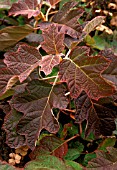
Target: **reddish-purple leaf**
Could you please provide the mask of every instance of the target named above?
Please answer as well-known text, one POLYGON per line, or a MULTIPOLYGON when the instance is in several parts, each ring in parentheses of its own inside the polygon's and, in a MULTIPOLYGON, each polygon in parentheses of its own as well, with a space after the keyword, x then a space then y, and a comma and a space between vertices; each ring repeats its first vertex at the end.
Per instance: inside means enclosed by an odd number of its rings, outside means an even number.
POLYGON ((37 47, 40 43, 41 42, 43 41, 43 38, 41 34, 32 33, 30 34, 27 36, 26 35, 26 40, 27 42, 36 46, 37 44, 37 47))
POLYGON ((25 140, 25 136, 21 135, 18 134, 16 130, 17 129, 17 125, 22 116, 22 113, 20 113, 13 109, 13 110, 10 111, 9 114, 7 114, 4 120, 4 122, 3 127, 7 134, 6 137, 6 143, 12 148, 18 148, 18 147, 26 145, 25 142, 26 142, 25 140))
POLYGON ((52 7, 55 7, 56 4, 62 0, 47 0, 45 1, 49 2, 52 7))
POLYGON ((68 2, 63 5, 62 9, 58 11, 59 12, 55 14, 52 20, 52 21, 56 23, 61 24, 61 32, 63 32, 73 37, 74 38, 78 38, 76 37, 80 36, 81 32, 79 32, 79 29, 80 25, 78 23, 78 19, 83 15, 84 11, 82 8, 75 7, 77 6, 77 2, 75 2, 71 1, 73 2, 68 2))
POLYGON ((76 109, 76 113, 75 117, 76 119, 76 123, 80 123, 86 119, 87 121, 86 136, 87 136, 91 133, 89 132, 94 132, 95 136, 97 137, 101 135, 107 136, 111 135, 113 130, 115 130, 115 124, 114 119, 115 121, 116 116, 114 111, 102 105, 98 104, 94 101, 91 100, 86 94, 87 93, 82 93, 76 100, 75 98, 76 109))
POLYGON ((50 74, 54 66, 58 65, 60 62, 60 57, 57 55, 45 55, 47 56, 43 56, 42 59, 39 64, 41 67, 40 71, 43 71, 46 75, 50 74))
POLYGON ((12 52, 12 51, 5 53, 5 57, 4 62, 10 70, 14 72, 14 74, 18 76, 21 83, 22 82, 30 75, 30 74, 33 70, 39 66, 39 62, 41 58, 41 56, 37 49, 33 47, 29 46, 25 44, 21 45, 19 45, 19 47, 16 52, 12 52))
POLYGON ((63 143, 65 142, 63 141, 58 138, 54 136, 47 136, 43 137, 39 142, 39 145, 34 149, 35 150, 31 152, 30 157, 31 159, 35 159, 38 155, 39 158, 40 155, 44 155, 45 153, 45 155, 50 154, 48 155, 53 155, 59 158, 63 158, 63 156, 65 156, 68 150, 68 148, 67 143, 63 143))
POLYGON ((76 110, 75 117, 75 121, 76 119, 75 123, 82 123, 85 119, 88 120, 88 117, 92 106, 90 98, 89 98, 85 92, 82 92, 78 98, 76 99, 75 100, 76 110))
POLYGON ((107 151, 109 152, 99 151, 96 152, 97 158, 92 159, 89 163, 87 167, 88 170, 98 169, 99 170, 116 170, 117 168, 117 149, 113 147, 107 147, 107 151))
POLYGON ((22 26, 11 26, 4 28, 0 30, 0 50, 4 50, 4 49, 9 47, 15 44, 19 41, 24 38, 33 31, 33 28, 29 25, 26 25, 22 26))
POLYGON ((9 11, 9 15, 15 15, 13 16, 22 15, 28 15, 28 18, 31 18, 33 15, 35 17, 39 15, 40 13, 40 9, 38 8, 37 10, 36 8, 38 5, 38 1, 36 0, 20 0, 16 3, 13 3, 13 4, 9 11))
POLYGON ((109 65, 109 61, 105 58, 101 56, 95 56, 93 57, 89 56, 89 48, 84 46, 82 47, 77 47, 73 49, 70 55, 70 58, 66 59, 63 59, 61 63, 60 62, 60 67, 59 76, 61 80, 62 81, 67 83, 70 93, 73 98, 77 98, 82 91, 83 90, 87 93, 90 98, 97 100, 102 97, 111 95, 114 91, 114 85, 113 87, 111 82, 111 85, 106 79, 105 81, 101 75, 101 74, 109 65))
MULTIPOLYGON (((62 24, 54 23, 55 26, 58 27, 59 32, 65 34, 66 34, 74 38, 77 38, 79 33, 77 31, 70 27, 66 25, 62 24)), ((47 29, 52 23, 50 22, 42 22, 37 26, 39 26, 41 30, 47 29)))
POLYGON ((26 87, 26 92, 19 94, 15 96, 14 97, 11 102, 11 106, 17 110, 18 111, 24 113, 24 115, 19 122, 17 128, 18 126, 18 133, 25 136, 27 140, 27 145, 32 149, 34 149, 35 145, 35 141, 36 141, 42 129, 45 129, 52 133, 56 133, 58 131, 59 127, 57 119, 54 117, 53 113, 52 108, 66 108, 68 103, 68 101, 66 97, 64 96, 66 89, 64 86, 60 85, 53 86, 45 82, 37 80, 32 80, 26 87))
POLYGON ((105 50, 100 52, 100 54, 107 58, 108 59, 112 61, 107 69, 103 72, 102 76, 105 78, 110 80, 111 81, 115 83, 115 84, 117 88, 117 55, 113 53, 111 49, 107 49, 105 50))
POLYGON ((76 7, 77 3, 78 2, 75 2, 71 1, 73 2, 68 2, 63 5, 62 9, 58 11, 59 12, 55 14, 52 21, 56 23, 63 24, 64 24, 72 28, 74 28, 78 23, 78 19, 83 15, 84 11, 82 8, 78 8, 76 7))
POLYGON ((0 96, 1 96, 10 89, 11 89, 11 88, 18 80, 18 76, 15 75, 14 72, 7 68, 1 68, 0 71, 0 96))
POLYGON ((61 53, 64 49, 64 44, 63 46, 64 40, 64 34, 59 32, 58 30, 58 26, 55 24, 50 24, 48 28, 44 29, 42 34, 44 39, 44 42, 41 43, 42 48, 49 54, 57 54, 61 53))

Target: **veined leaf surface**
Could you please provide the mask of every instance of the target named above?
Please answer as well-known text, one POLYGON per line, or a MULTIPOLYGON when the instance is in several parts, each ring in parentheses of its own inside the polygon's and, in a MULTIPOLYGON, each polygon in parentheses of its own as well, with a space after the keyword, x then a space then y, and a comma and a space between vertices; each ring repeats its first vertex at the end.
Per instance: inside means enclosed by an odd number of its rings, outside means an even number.
POLYGON ((89 48, 84 46, 80 47, 77 47, 73 49, 68 59, 63 59, 61 63, 60 64, 60 69, 59 74, 61 81, 63 81, 67 83, 71 96, 71 97, 76 98, 77 98, 82 91, 83 90, 85 91, 90 98, 97 100, 102 97, 111 95, 114 91, 114 86, 110 85, 110 84, 108 81, 104 80, 101 74, 109 65, 109 61, 105 58, 102 56, 95 56, 93 57, 89 56, 89 48))
POLYGON ((32 80, 26 87, 26 92, 14 96, 11 102, 11 106, 17 110, 18 111, 24 113, 24 115, 19 122, 17 128, 18 126, 18 133, 25 136, 27 140, 27 145, 32 149, 34 149, 35 145, 35 141, 36 141, 42 129, 45 129, 52 133, 56 133, 58 131, 59 127, 58 122, 53 113, 52 107, 53 108, 57 108, 61 109, 62 108, 66 108, 68 103, 68 100, 66 96, 64 96, 66 89, 63 85, 57 85, 53 86, 45 82, 37 80, 32 80))

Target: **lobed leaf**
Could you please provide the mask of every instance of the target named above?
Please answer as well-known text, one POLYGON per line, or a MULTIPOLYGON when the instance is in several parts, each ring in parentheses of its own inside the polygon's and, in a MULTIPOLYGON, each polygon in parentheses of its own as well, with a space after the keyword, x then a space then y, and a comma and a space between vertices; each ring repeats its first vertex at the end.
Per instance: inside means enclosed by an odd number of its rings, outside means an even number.
POLYGON ((60 24, 60 32, 64 32, 62 33, 67 34, 70 36, 74 38, 78 38, 80 35, 82 31, 82 29, 78 22, 78 19, 83 15, 84 11, 82 8, 78 8, 77 5, 79 3, 75 2, 71 1, 72 2, 68 2, 64 4, 62 8, 58 11, 59 12, 55 14, 52 20, 54 22, 60 24))
POLYGON ((75 100, 76 108, 76 123, 80 123, 84 120, 86 119, 87 121, 87 126, 85 134, 87 136, 92 132, 94 132, 95 136, 98 137, 101 135, 108 136, 110 136, 111 135, 113 130, 115 129, 115 125, 114 121, 116 116, 114 111, 104 106, 99 104, 94 101, 93 101, 84 93, 83 93, 75 100))
POLYGON ((100 52, 100 54, 107 58, 107 59, 111 60, 111 62, 108 68, 103 72, 102 76, 105 78, 106 78, 115 83, 115 84, 117 88, 117 66, 116 68, 117 62, 117 55, 113 53, 111 49, 107 49, 105 50, 100 52))
POLYGON ((52 133, 56 133, 58 131, 59 127, 58 122, 54 115, 53 114, 52 108, 59 108, 59 109, 67 107, 68 101, 66 96, 64 96, 66 89, 64 86, 60 85, 53 86, 45 82, 37 80, 33 80, 26 86, 26 90, 24 93, 14 96, 11 102, 11 106, 17 110, 18 111, 24 113, 24 115, 19 122, 17 127, 18 131, 17 132, 22 135, 26 135, 25 136, 27 140, 27 145, 33 150, 35 146, 35 142, 37 139, 42 129, 45 129, 52 133))
POLYGON ((4 50, 4 49, 9 47, 15 44, 19 41, 24 38, 29 34, 32 32, 33 32, 33 28, 29 25, 25 25, 23 26, 11 26, 4 28, 0 30, 0 49, 1 51, 4 50))
POLYGON ((33 70, 39 66, 39 60, 41 59, 41 55, 36 48, 29 46, 25 44, 22 44, 21 46, 20 44, 16 52, 10 51, 4 54, 5 57, 4 62, 7 65, 8 69, 9 69, 14 72, 15 76, 16 74, 20 81, 21 82, 23 82, 30 74, 33 70))
POLYGON ((91 57, 89 55, 89 48, 84 46, 80 47, 78 47, 74 48, 70 54, 70 58, 66 59, 63 59, 61 63, 60 64, 60 69, 59 74, 60 80, 67 83, 71 96, 71 97, 76 98, 77 98, 82 91, 83 90, 85 91, 90 98, 97 100, 102 97, 107 96, 108 96, 114 93, 114 85, 113 87, 111 82, 111 85, 106 79, 105 81, 101 75, 101 74, 109 65, 109 61, 105 58, 101 56, 97 56, 91 57))
POLYGON ((42 31, 42 35, 44 39, 44 42, 41 42, 41 45, 44 50, 49 54, 56 54, 56 55, 60 53, 64 50, 64 44, 63 46, 64 38, 64 34, 59 32, 58 30, 58 26, 56 24, 52 24, 50 25, 45 29, 42 31))
POLYGON ((39 64, 41 67, 40 71, 42 71, 47 75, 51 73, 54 66, 58 65, 60 63, 60 59, 59 55, 45 55, 47 56, 43 56, 42 59, 39 64))
POLYGON ((73 2, 68 2, 63 5, 62 9, 58 11, 59 12, 55 14, 52 21, 56 23, 63 24, 64 24, 72 28, 76 27, 76 26, 78 23, 78 19, 83 15, 84 11, 82 8, 78 8, 75 6, 79 3, 75 2, 71 1, 73 2))
POLYGON ((39 15, 40 13, 40 9, 36 9, 36 8, 38 5, 38 1, 36 0, 20 0, 16 3, 13 3, 13 4, 9 11, 9 16, 12 15, 16 16, 19 15, 28 15, 28 18, 31 18, 33 15, 35 17, 39 15))

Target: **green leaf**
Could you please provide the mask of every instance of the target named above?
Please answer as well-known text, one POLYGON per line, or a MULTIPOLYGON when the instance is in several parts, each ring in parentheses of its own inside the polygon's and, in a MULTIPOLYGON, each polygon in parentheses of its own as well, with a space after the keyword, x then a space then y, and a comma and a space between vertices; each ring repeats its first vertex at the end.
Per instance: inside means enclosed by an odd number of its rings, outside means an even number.
POLYGON ((29 162, 30 163, 27 163, 24 169, 25 170, 74 170, 74 169, 69 167, 65 165, 65 163, 56 157, 55 156, 47 155, 42 155, 44 156, 39 156, 37 160, 29 162))
POLYGON ((24 38, 29 34, 32 32, 33 32, 33 28, 29 25, 25 25, 23 26, 11 26, 4 28, 0 30, 0 49, 1 51, 4 50, 4 49, 9 47, 15 44, 19 41, 24 38))
POLYGON ((7 91, 1 96, 0 95, 0 100, 2 100, 13 95, 14 94, 14 90, 11 89, 7 91))
POLYGON ((96 154, 94 153, 90 153, 86 154, 82 163, 83 166, 87 166, 88 162, 94 158, 96 158, 96 154))
POLYGON ((106 49, 104 48, 108 46, 108 45, 105 40, 98 35, 98 36, 91 37, 90 35, 87 35, 85 39, 87 45, 91 47, 97 49, 102 50, 106 49))
POLYGON ((68 149, 68 151, 66 155, 64 157, 65 160, 74 160, 78 158, 83 150, 84 146, 83 148, 83 144, 82 147, 76 148, 72 148, 68 149))
POLYGON ((0 170, 18 170, 16 168, 6 162, 4 162, 0 161, 0 170))
POLYGON ((78 142, 77 144, 76 142, 77 145, 74 144, 76 143, 72 144, 76 147, 75 148, 71 147, 73 148, 69 148, 67 153, 64 157, 65 160, 74 160, 78 158, 81 154, 82 150, 83 152, 84 146, 83 144, 78 142))
POLYGON ((70 166, 73 167, 74 170, 83 170, 83 168, 80 164, 70 160, 66 160, 65 163, 70 166))
POLYGON ((98 149, 100 150, 107 151, 107 149, 106 148, 111 146, 111 147, 115 145, 116 141, 116 137, 108 137, 110 138, 106 138, 99 146, 98 149))

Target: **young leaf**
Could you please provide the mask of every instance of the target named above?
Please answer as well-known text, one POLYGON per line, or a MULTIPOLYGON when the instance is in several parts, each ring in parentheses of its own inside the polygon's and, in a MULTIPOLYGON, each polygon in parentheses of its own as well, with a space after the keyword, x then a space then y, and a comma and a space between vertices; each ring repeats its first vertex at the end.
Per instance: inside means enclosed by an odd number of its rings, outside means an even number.
POLYGON ((94 159, 90 161, 87 167, 87 169, 97 169, 101 170, 103 169, 112 170, 110 169, 116 170, 117 166, 117 149, 112 147, 108 147, 107 149, 108 153, 106 151, 106 153, 102 151, 103 152, 99 151, 96 152, 97 158, 94 159))
POLYGON ((38 5, 38 1, 36 0, 20 0, 16 3, 13 3, 13 4, 9 11, 9 16, 12 15, 16 16, 19 15, 28 15, 28 18, 31 18, 33 15, 35 17, 39 15, 40 13, 40 9, 36 9, 36 8, 38 5))
POLYGON ((47 56, 43 56, 42 59, 39 64, 41 67, 40 71, 42 71, 47 75, 51 73, 54 66, 58 65, 60 62, 60 57, 57 55, 45 55, 47 56))
POLYGON ((24 169, 27 170, 31 170, 31 169, 35 170, 39 169, 37 170, 74 170, 73 168, 66 165, 63 161, 58 158, 54 156, 48 155, 42 155, 38 157, 39 158, 33 161, 30 161, 30 162, 26 164, 24 169))
POLYGON ((101 134, 105 136, 107 135, 107 136, 111 135, 113 130, 115 129, 115 125, 114 120, 116 116, 114 111, 99 104, 95 103, 95 101, 93 101, 84 93, 82 93, 76 100, 76 123, 81 123, 85 118, 87 121, 86 136, 87 136, 92 132, 94 132, 95 136, 97 137, 101 135, 101 134))
POLYGON ((9 47, 15 44, 22 39, 32 32, 33 32, 33 28, 29 25, 26 25, 22 26, 11 26, 4 28, 0 30, 0 50, 4 50, 4 49, 9 47))
POLYGON ((5 53, 5 57, 4 62, 10 70, 14 72, 16 76, 17 74, 20 82, 23 82, 30 74, 33 70, 39 66, 39 61, 41 58, 41 56, 37 49, 33 47, 29 46, 25 44, 22 44, 21 46, 20 44, 16 52, 12 52, 12 51, 5 53))
POLYGON ((45 41, 41 43, 42 48, 49 54, 57 54, 61 53, 64 49, 64 44, 63 46, 64 40, 64 34, 59 32, 58 30, 58 26, 55 24, 51 24, 50 26, 45 29, 44 29, 42 33, 44 40, 45 41))
POLYGON ((24 113, 24 115, 21 119, 18 124, 18 133, 25 136, 27 140, 27 145, 33 150, 35 146, 35 142, 37 139, 42 129, 46 128, 45 129, 52 133, 56 133, 58 131, 59 127, 57 119, 54 117, 53 113, 52 108, 58 108, 63 109, 61 108, 66 108, 68 103, 67 97, 64 96, 66 89, 64 86, 60 85, 53 86, 45 82, 37 80, 32 80, 26 87, 26 92, 14 96, 11 102, 11 106, 17 110, 18 111, 24 113))
POLYGON ((30 157, 31 159, 35 159, 38 155, 38 157, 42 155, 53 155, 57 157, 62 159, 65 154, 66 156, 66 154, 68 150, 68 148, 67 143, 63 143, 65 142, 61 140, 55 136, 47 136, 43 137, 39 142, 39 145, 34 149, 35 150, 31 152, 30 157))
POLYGON ((82 91, 83 90, 85 91, 90 98, 97 100, 102 97, 111 95, 114 91, 114 87, 111 86, 107 81, 102 78, 101 73, 108 67, 109 63, 109 61, 105 58, 101 56, 97 56, 91 57, 89 55, 89 48, 84 46, 80 47, 77 47, 73 49, 70 55, 70 58, 66 59, 63 59, 61 63, 60 64, 60 69, 59 74, 60 80, 67 83, 71 96, 71 97, 76 98, 77 98, 82 91))

